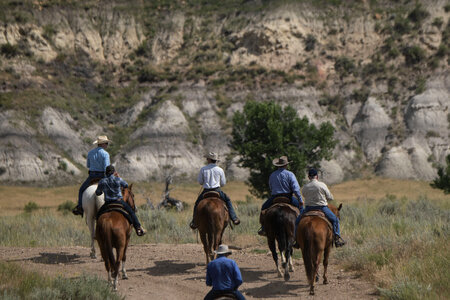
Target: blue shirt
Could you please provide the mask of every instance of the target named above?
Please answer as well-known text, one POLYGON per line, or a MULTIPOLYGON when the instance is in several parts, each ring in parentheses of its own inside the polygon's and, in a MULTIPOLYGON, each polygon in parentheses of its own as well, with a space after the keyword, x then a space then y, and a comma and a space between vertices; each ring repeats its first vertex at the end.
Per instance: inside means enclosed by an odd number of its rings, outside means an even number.
POLYGON ((117 201, 122 199, 121 188, 122 187, 127 188, 129 184, 119 177, 117 177, 112 174, 108 177, 101 179, 96 190, 96 195, 100 195, 104 192, 105 202, 117 201))
POLYGON ((301 203, 303 202, 300 192, 300 187, 296 178, 294 174, 284 168, 279 168, 271 174, 269 180, 269 184, 271 192, 271 195, 284 194, 293 192, 301 203))
POLYGON ((217 258, 209 263, 207 267, 206 282, 207 286, 212 286, 212 290, 235 290, 242 284, 242 280, 241 273, 235 261, 226 257, 222 255, 217 257, 217 258))
POLYGON ((110 165, 110 157, 108 153, 102 147, 98 147, 94 149, 93 149, 88 152, 87 161, 87 168, 91 171, 101 172, 105 172, 106 168, 106 167, 110 165))

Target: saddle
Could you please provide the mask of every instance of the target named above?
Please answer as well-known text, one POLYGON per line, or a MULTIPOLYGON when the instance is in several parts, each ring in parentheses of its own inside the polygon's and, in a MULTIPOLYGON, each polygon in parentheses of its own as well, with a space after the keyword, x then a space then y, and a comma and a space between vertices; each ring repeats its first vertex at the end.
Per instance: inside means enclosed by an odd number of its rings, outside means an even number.
POLYGON ((325 215, 321 210, 314 210, 307 212, 303 214, 302 213, 302 218, 307 217, 315 217, 315 216, 320 218, 324 220, 328 225, 328 226, 333 233, 333 227, 331 223, 325 215))
POLYGON ((218 198, 222 200, 220 196, 220 193, 216 191, 209 191, 203 194, 203 199, 210 198, 218 198))
MULTIPOLYGON (((268 211, 274 208, 281 207, 287 207, 296 214, 297 217, 300 213, 299 209, 296 207, 288 203, 280 202, 282 203, 274 203, 268 208, 261 211, 260 218, 260 224, 263 224, 264 218, 268 211)), ((289 198, 283 197, 278 197, 274 199, 274 200, 278 198, 283 198, 287 199, 289 198)))
POLYGON ((131 217, 125 209, 121 203, 105 203, 100 209, 97 213, 96 217, 97 221, 101 215, 108 212, 114 211, 119 212, 127 219, 130 224, 132 224, 132 221, 131 217))
POLYGON ((89 185, 89 186, 93 185, 98 184, 101 179, 102 178, 94 178, 90 180, 89 185))
POLYGON ((217 300, 232 300, 237 299, 235 295, 231 292, 225 291, 227 292, 216 292, 212 299, 217 300))

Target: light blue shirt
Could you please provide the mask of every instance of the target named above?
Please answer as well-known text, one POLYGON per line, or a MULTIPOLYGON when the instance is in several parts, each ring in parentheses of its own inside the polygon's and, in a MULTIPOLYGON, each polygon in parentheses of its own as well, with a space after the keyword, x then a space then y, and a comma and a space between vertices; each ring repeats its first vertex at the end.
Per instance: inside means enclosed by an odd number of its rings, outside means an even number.
POLYGON ((105 172, 106 168, 106 167, 110 165, 110 157, 108 153, 101 147, 97 147, 97 148, 90 150, 87 157, 87 167, 90 171, 101 172, 105 172))
POLYGON ((271 192, 271 195, 284 194, 293 192, 301 203, 303 202, 300 192, 300 187, 296 178, 294 174, 284 168, 279 168, 271 174, 269 180, 269 184, 271 192))
POLYGON ((212 286, 212 290, 235 290, 243 283, 241 273, 235 261, 224 256, 219 255, 216 259, 210 262, 207 266, 206 282, 207 286, 212 286))
POLYGON ((226 184, 226 180, 225 175, 223 169, 216 165, 216 164, 211 163, 207 165, 201 168, 201 169, 198 176, 198 183, 202 185, 204 189, 212 189, 220 187, 225 185, 226 184))

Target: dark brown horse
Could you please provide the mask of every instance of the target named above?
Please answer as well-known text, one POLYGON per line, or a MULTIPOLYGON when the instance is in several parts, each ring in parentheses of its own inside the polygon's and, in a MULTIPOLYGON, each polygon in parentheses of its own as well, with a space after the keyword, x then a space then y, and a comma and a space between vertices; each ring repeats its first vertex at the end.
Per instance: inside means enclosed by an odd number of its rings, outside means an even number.
POLYGON ((194 221, 198 226, 200 236, 206 257, 206 264, 213 260, 215 256, 214 252, 222 242, 222 236, 229 222, 229 216, 225 206, 225 202, 216 195, 209 192, 204 195, 205 199, 200 201, 196 209, 195 219, 194 221))
MULTIPOLYGON (((323 255, 323 264, 324 268, 323 275, 323 283, 328 284, 327 273, 328 259, 333 243, 333 232, 326 220, 319 216, 304 216, 300 221, 297 228, 296 236, 296 240, 301 249, 306 273, 310 287, 310 295, 314 295, 314 289, 315 281, 319 281, 319 267, 323 255)), ((341 203, 337 209, 334 205, 328 204, 329 209, 339 218, 340 218, 339 212, 342 207, 341 203)))
POLYGON ((284 269, 284 278, 286 281, 290 279, 289 271, 294 271, 292 260, 292 256, 294 240, 295 221, 299 211, 294 207, 285 203, 276 203, 266 210, 262 219, 261 222, 266 231, 268 244, 269 248, 272 253, 272 257, 275 262, 279 277, 282 277, 282 271, 278 263, 278 258, 275 241, 277 242, 281 257, 281 262, 284 269))
MULTIPOLYGON (((106 269, 108 273, 108 281, 113 284, 114 290, 117 290, 119 268, 122 261, 122 279, 128 279, 125 268, 126 252, 132 230, 132 226, 121 212, 115 211, 110 211, 101 215, 97 220, 96 235, 97 240, 106 269), (114 256, 113 249, 114 247, 116 250, 116 256, 114 256)), ((132 191, 132 184, 127 188, 122 189, 123 200, 129 204, 134 211, 136 209, 134 199, 134 195, 132 191)))

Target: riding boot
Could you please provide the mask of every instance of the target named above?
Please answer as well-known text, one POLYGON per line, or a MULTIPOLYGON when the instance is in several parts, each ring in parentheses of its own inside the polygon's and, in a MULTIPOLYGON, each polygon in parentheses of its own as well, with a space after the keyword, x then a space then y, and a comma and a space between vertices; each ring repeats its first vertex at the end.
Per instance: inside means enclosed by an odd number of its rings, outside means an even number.
POLYGON ((137 228, 135 228, 136 232, 136 233, 138 236, 142 236, 146 234, 147 231, 141 226, 137 228))
POLYGON ((258 231, 258 235, 265 236, 266 236, 266 233, 262 225, 261 227, 258 231))
POLYGON ((73 214, 76 215, 81 215, 79 216, 83 217, 83 208, 77 205, 72 211, 73 214))
POLYGON ((341 238, 342 237, 336 235, 335 239, 334 243, 335 241, 335 246, 336 248, 344 246, 346 243, 346 241, 341 238))
POLYGON ((197 224, 194 223, 195 217, 196 216, 195 212, 195 208, 194 207, 194 212, 192 220, 189 225, 191 229, 195 230, 196 229, 198 228, 197 224))

